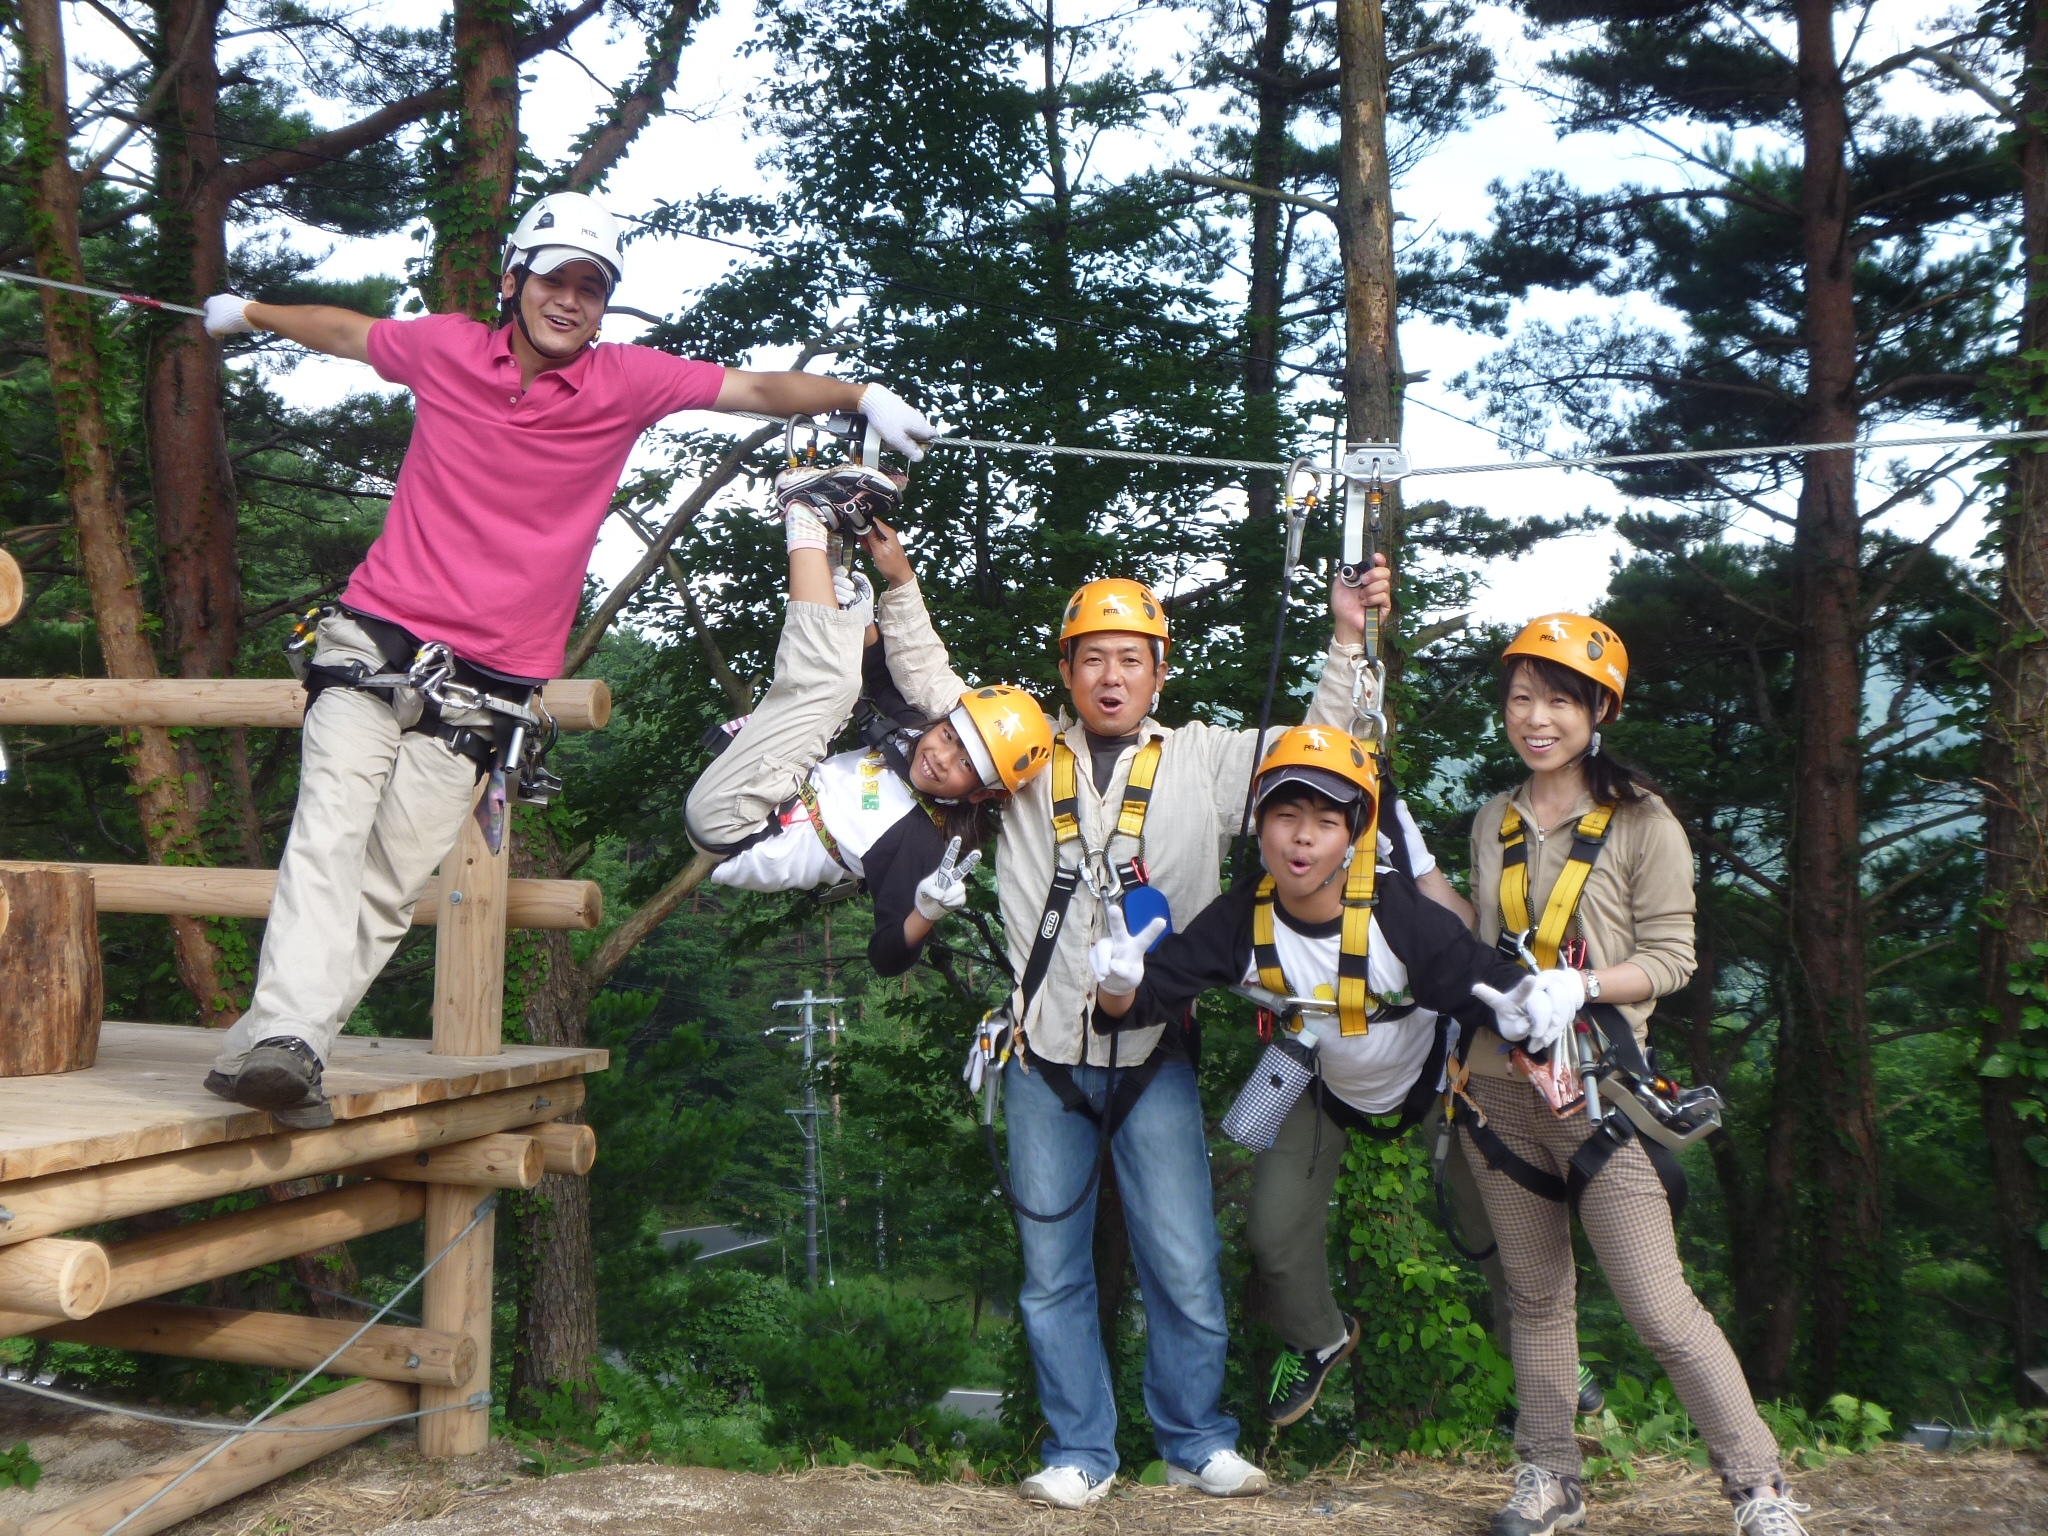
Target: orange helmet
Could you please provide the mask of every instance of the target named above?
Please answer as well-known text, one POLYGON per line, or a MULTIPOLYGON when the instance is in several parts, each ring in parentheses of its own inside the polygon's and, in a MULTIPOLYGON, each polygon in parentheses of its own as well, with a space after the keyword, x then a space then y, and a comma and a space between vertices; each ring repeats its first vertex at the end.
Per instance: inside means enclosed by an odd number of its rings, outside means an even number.
POLYGON ((1057 643, 1062 647, 1084 634, 1112 632, 1140 634, 1154 638, 1162 655, 1170 637, 1163 603, 1151 589, 1138 581, 1121 578, 1101 578, 1085 583, 1075 591, 1065 609, 1057 643))
POLYGON ((1255 812, 1286 783, 1302 784, 1345 808, 1357 807, 1369 817, 1379 793, 1377 759, 1368 747, 1350 734, 1330 727, 1303 725, 1288 729, 1274 743, 1258 768, 1254 806, 1255 812))
POLYGON ((1629 668, 1626 649, 1619 636, 1599 620, 1567 613, 1542 616, 1528 624, 1502 654, 1504 661, 1519 655, 1551 661, 1591 679, 1613 693, 1616 715, 1620 713, 1629 668))
POLYGON ((1046 767, 1052 758, 1053 728, 1035 699, 1025 690, 1005 685, 993 685, 964 692, 948 719, 988 788, 1001 787, 1014 794, 1046 767))

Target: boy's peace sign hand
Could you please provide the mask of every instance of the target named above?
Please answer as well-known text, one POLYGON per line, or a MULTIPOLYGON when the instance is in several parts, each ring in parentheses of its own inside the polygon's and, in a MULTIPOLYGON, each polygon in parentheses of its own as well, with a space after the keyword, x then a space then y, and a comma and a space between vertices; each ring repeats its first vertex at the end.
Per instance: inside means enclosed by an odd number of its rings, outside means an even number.
POLYGON ((1121 905, 1111 903, 1105 913, 1110 936, 1095 941, 1090 951, 1090 964, 1100 992, 1117 997, 1126 996, 1136 991, 1144 976, 1146 955, 1168 926, 1168 918, 1157 917, 1136 935, 1130 934, 1121 905))
POLYGON ((969 878, 981 859, 980 849, 970 852, 963 861, 958 858, 962 840, 956 835, 949 842, 939 866, 918 885, 915 895, 916 911, 928 921, 935 923, 947 914, 961 910, 966 904, 969 878))

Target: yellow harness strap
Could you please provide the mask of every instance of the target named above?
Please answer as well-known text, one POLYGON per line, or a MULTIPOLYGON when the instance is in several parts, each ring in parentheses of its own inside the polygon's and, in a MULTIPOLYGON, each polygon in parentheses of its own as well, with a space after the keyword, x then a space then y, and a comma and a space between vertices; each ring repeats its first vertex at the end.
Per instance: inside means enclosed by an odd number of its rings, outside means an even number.
MULTIPOLYGON (((1552 968, 1574 918, 1587 880, 1600 854, 1615 807, 1603 804, 1581 817, 1575 826, 1571 851, 1553 887, 1529 945, 1540 968, 1552 968)), ((1519 812, 1511 805, 1505 809, 1499 833, 1503 854, 1499 902, 1504 933, 1523 934, 1531 929, 1527 835, 1519 812)))
MULTIPOLYGON (((1384 1015, 1384 1004, 1371 995, 1368 984, 1371 920, 1376 901, 1377 806, 1355 845, 1343 897, 1337 984, 1337 998, 1340 1033, 1347 1037, 1368 1034, 1371 1020, 1384 1015)), ((1281 967, 1275 942, 1274 914, 1275 880, 1268 873, 1257 888, 1253 910, 1253 955, 1262 987, 1283 996, 1293 996, 1281 967)))
MULTIPOLYGON (((1155 739, 1140 749, 1132 765, 1114 834, 1141 840, 1164 745, 1155 739)), ((1057 844, 1082 840, 1078 811, 1078 761, 1063 737, 1055 738, 1052 768, 1052 804, 1054 837, 1057 844)))
POLYGON ((826 826, 815 791, 807 777, 799 781, 797 793, 799 799, 807 810, 812 827, 830 857, 844 869, 848 868, 836 840, 826 826))

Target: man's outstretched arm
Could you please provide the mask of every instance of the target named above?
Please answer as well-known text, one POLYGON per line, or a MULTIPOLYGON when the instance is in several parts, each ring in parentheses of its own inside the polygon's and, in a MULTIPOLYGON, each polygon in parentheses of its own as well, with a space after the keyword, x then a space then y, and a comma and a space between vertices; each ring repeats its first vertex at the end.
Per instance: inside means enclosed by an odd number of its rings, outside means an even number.
POLYGON ((374 318, 332 305, 275 305, 246 300, 228 294, 208 299, 205 306, 205 329, 215 337, 259 330, 271 331, 312 350, 358 362, 368 363, 367 340, 374 318))
POLYGON ((727 368, 716 403, 718 410, 748 412, 775 417, 843 412, 864 414, 887 446, 914 462, 923 457, 921 443, 935 436, 937 431, 924 415, 881 384, 854 384, 800 371, 760 372, 727 368))

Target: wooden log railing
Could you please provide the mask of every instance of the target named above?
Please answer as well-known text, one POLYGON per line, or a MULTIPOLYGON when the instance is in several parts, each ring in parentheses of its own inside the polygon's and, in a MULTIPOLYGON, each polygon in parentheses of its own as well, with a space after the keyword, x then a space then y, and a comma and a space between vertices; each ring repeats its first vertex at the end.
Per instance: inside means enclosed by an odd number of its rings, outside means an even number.
MULTIPOLYGON (((230 679, 168 680, 38 678, 0 680, 0 725, 81 726, 151 726, 297 728, 302 722, 307 698, 300 684, 290 679, 230 679)), ((564 731, 603 730, 611 715, 611 696, 603 681, 562 679, 547 683, 540 699, 564 731)))
MULTIPOLYGON (((0 860, 0 871, 45 868, 83 869, 93 877, 96 908, 101 913, 182 915, 263 919, 268 915, 276 886, 276 871, 257 869, 0 860)), ((602 890, 592 881, 516 879, 506 881, 506 926, 516 929, 555 930, 591 930, 601 921, 602 890)), ((435 877, 413 913, 413 926, 431 926, 440 922, 443 900, 442 881, 435 877)))
MULTIPOLYGON (((414 910, 414 925, 438 927, 432 1026, 436 1054, 496 1055, 501 1045, 505 941, 508 928, 591 929, 601 920, 601 898, 594 883, 574 881, 510 881, 507 851, 492 856, 479 829, 466 821, 436 880, 414 910)), ((292 679, 121 679, 37 678, 0 680, 0 726, 112 727, 296 728, 302 724, 307 695, 292 679)), ((276 882, 271 870, 93 865, 99 911, 246 918, 267 916, 276 882)), ((564 731, 603 729, 611 717, 611 692, 602 680, 557 679, 543 686, 539 699, 564 731)))

